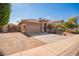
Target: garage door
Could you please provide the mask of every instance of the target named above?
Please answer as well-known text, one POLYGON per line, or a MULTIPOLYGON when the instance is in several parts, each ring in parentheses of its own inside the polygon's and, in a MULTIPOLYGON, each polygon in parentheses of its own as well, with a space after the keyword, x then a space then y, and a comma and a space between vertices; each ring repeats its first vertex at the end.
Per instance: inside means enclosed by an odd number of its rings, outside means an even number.
POLYGON ((41 30, 41 26, 35 25, 29 25, 27 26, 26 27, 26 32, 40 32, 41 30))

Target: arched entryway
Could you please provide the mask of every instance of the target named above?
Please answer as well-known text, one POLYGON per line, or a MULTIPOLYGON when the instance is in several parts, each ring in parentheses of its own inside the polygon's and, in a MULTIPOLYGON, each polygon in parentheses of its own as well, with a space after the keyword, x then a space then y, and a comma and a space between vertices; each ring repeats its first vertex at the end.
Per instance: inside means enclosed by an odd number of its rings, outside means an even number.
POLYGON ((44 32, 47 32, 47 23, 44 23, 44 32))

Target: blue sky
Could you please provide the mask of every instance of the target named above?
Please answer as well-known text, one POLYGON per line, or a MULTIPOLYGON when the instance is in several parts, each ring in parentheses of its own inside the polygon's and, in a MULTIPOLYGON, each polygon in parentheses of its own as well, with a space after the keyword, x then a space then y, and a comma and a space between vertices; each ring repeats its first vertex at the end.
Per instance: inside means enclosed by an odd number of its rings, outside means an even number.
POLYGON ((65 20, 65 21, 69 18, 75 16, 79 16, 79 4, 75 3, 71 4, 72 3, 31 3, 33 4, 27 3, 19 3, 15 4, 16 3, 12 4, 12 8, 11 6, 12 11, 10 17, 10 22, 14 23, 23 19, 33 18, 38 19, 39 17, 46 18, 53 20, 65 20))

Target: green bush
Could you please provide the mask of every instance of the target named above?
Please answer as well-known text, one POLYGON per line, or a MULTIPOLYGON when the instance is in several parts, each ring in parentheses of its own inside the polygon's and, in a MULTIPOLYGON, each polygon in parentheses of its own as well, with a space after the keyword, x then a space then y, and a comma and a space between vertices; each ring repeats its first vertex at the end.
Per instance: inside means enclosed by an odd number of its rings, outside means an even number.
POLYGON ((71 33, 75 34, 79 34, 79 30, 76 30, 71 33))
POLYGON ((77 33, 79 33, 79 30, 74 31, 77 33))
POLYGON ((52 24, 48 24, 48 27, 49 31, 52 30, 52 24))

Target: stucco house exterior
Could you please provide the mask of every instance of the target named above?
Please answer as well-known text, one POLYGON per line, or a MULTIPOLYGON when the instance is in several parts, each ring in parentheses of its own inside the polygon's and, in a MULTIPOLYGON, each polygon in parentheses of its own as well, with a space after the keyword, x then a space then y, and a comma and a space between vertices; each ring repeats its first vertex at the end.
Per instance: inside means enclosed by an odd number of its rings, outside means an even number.
POLYGON ((57 24, 55 23, 60 24, 63 22, 61 21, 50 21, 46 19, 39 19, 41 20, 33 19, 25 19, 21 21, 18 25, 19 31, 24 33, 27 32, 47 32, 48 30, 47 25, 48 27, 49 22, 50 23, 54 24, 53 23, 57 24))
POLYGON ((19 30, 19 31, 24 32, 45 32, 47 28, 48 21, 43 20, 45 21, 39 21, 35 19, 25 19, 27 20, 22 20, 19 24, 18 26, 19 30))

